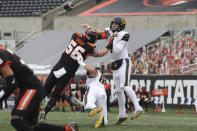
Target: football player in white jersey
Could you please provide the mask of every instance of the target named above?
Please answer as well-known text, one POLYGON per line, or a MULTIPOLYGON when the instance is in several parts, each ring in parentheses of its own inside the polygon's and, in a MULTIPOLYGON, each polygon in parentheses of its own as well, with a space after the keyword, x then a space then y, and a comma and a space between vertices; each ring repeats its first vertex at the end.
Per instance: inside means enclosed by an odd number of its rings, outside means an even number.
POLYGON ((71 101, 75 104, 83 106, 86 111, 90 111, 89 115, 90 117, 94 116, 98 114, 99 119, 98 120, 95 124, 95 128, 96 128, 107 125, 108 124, 107 113, 107 98, 106 94, 105 87, 106 80, 100 72, 95 69, 96 68, 92 66, 83 62, 83 58, 80 56, 78 56, 77 60, 80 66, 85 67, 83 68, 87 70, 87 76, 86 87, 87 87, 83 103, 82 103, 76 99, 78 98, 73 97, 72 96, 71 101))
MULTIPOLYGON (((112 62, 113 78, 115 84, 116 90, 115 92, 118 98, 119 108, 119 115, 118 120, 115 124, 115 125, 119 125, 123 122, 128 119, 128 117, 126 113, 125 102, 125 96, 124 91, 129 96, 133 103, 135 107, 135 111, 132 117, 131 118, 132 120, 143 114, 144 112, 142 108, 139 104, 135 93, 131 87, 129 87, 129 83, 130 79, 132 64, 130 59, 128 55, 127 47, 130 36, 128 32, 123 29, 125 29, 126 21, 124 17, 115 17, 111 22, 110 27, 104 31, 111 35, 104 35, 107 36, 111 36, 107 39, 109 39, 109 44, 102 50, 97 52, 97 57, 103 56, 109 52, 110 50, 112 62)), ((91 27, 86 24, 82 24, 82 27, 87 28, 91 28, 96 29, 93 27, 91 27)))

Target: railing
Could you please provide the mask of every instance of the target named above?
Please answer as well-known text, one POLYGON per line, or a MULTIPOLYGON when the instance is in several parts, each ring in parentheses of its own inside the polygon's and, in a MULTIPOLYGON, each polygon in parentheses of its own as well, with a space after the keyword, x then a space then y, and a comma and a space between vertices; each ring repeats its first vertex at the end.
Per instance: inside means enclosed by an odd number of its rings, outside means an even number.
POLYGON ((24 46, 24 42, 32 40, 33 38, 37 38, 39 36, 41 36, 39 35, 43 32, 42 31, 36 30, 34 31, 33 31, 29 33, 26 35, 16 43, 16 49, 14 50, 17 50, 24 46))
POLYGON ((192 64, 184 66, 181 68, 182 74, 192 73, 193 75, 196 71, 197 73, 197 63, 193 63, 195 64, 192 64))
POLYGON ((184 31, 179 31, 174 37, 174 41, 175 43, 181 39, 182 37, 182 32, 184 31))

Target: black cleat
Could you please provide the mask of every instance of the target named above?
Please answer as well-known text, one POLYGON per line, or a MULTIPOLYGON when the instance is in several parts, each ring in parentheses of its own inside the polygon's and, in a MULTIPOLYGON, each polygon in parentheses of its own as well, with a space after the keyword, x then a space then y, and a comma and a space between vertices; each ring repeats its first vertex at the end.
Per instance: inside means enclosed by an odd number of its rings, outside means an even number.
POLYGON ((43 110, 42 112, 41 110, 40 117, 39 123, 45 123, 46 117, 45 111, 43 110))

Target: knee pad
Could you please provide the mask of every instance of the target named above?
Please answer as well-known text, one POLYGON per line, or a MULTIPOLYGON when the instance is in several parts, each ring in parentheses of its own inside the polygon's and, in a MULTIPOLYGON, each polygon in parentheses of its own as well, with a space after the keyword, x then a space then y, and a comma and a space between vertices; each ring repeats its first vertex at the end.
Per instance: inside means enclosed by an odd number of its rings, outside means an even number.
POLYGON ((17 127, 19 124, 20 126, 21 120, 19 119, 11 119, 11 121, 10 122, 13 127, 17 127))
POLYGON ((21 131, 33 131, 33 130, 29 125, 24 122, 24 120, 20 119, 11 119, 10 124, 11 122, 11 124, 16 130, 21 131))

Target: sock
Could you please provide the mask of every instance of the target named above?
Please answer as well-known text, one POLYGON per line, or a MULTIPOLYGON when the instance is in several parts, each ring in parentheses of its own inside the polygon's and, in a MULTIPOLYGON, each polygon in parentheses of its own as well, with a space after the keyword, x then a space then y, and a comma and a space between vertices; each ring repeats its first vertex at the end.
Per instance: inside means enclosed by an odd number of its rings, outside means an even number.
POLYGON ((33 129, 35 130, 33 131, 71 131, 71 128, 68 126, 60 126, 43 123, 41 123, 33 129))
POLYGON ((56 102, 56 101, 55 97, 52 97, 48 103, 45 109, 45 114, 47 114, 50 110, 51 112, 51 109, 55 106, 56 102))
POLYGON ((141 106, 139 104, 135 93, 131 87, 127 86, 126 87, 125 85, 124 90, 128 96, 129 96, 133 103, 135 108, 135 110, 142 110, 141 106))
POLYGON ((50 105, 47 105, 45 109, 45 116, 50 110, 51 112, 51 108, 50 105))
POLYGON ((11 124, 16 130, 21 131, 33 131, 33 130, 24 120, 18 119, 11 119, 11 124))
POLYGON ((119 118, 123 118, 127 117, 126 113, 125 102, 126 102, 124 92, 122 91, 120 92, 116 92, 117 97, 118 97, 119 111, 119 118))

